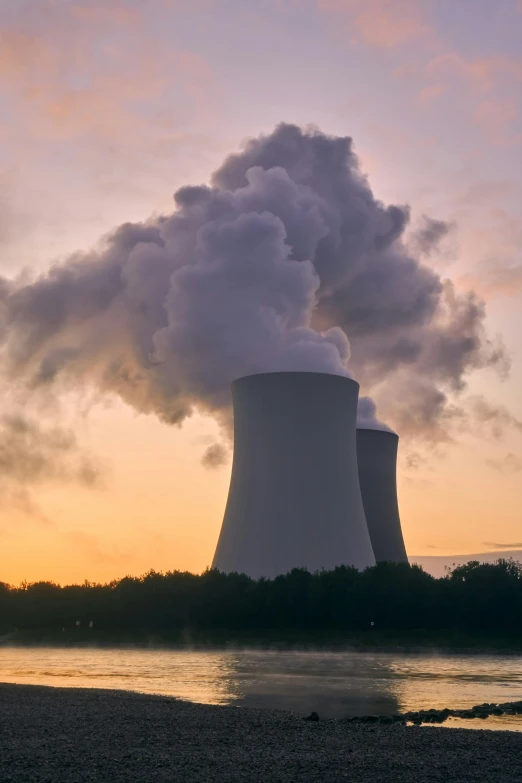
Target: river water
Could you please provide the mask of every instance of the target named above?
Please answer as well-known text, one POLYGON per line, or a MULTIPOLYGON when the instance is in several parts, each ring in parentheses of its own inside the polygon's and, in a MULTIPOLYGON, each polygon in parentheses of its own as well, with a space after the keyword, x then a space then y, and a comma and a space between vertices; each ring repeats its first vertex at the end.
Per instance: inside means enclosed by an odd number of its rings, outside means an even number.
MULTIPOLYGON (((110 688, 174 696, 195 702, 292 710, 305 713, 315 710, 323 717, 340 717, 368 714, 382 715, 411 710, 448 707, 453 709, 468 708, 480 703, 522 700, 522 656, 455 655, 351 652, 210 651, 134 649, 14 647, 0 647, 0 682, 48 685, 64 687, 110 688)), ((462 726, 466 728, 522 730, 522 716, 489 717, 486 721, 450 719, 443 726, 462 726)))

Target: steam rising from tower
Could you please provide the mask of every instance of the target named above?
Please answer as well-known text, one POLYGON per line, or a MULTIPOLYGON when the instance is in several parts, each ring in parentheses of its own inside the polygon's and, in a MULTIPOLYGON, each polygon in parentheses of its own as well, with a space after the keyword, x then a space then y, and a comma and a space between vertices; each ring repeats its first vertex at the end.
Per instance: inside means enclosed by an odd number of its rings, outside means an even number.
POLYGON ((47 394, 89 388, 117 395, 140 412, 152 412, 168 423, 179 423, 198 409, 228 424, 230 409, 229 385, 236 377, 278 371, 307 371, 354 376, 378 404, 380 414, 407 435, 440 437, 455 406, 454 394, 462 391, 471 370, 490 366, 505 370, 507 359, 503 346, 486 335, 484 304, 471 292, 458 291, 422 261, 445 231, 444 224, 428 222, 412 246, 408 241, 409 207, 379 202, 362 172, 350 138, 331 137, 316 130, 281 124, 270 134, 248 141, 241 152, 228 157, 206 185, 187 185, 176 192, 173 212, 139 223, 123 223, 94 250, 75 254, 37 278, 0 279, 0 358, 3 376, 13 385, 22 384, 47 394))
POLYGON ((399 437, 393 432, 372 428, 370 429, 357 429, 357 452, 359 480, 367 524, 376 561, 408 562, 402 534, 398 505, 396 483, 396 463, 399 437))
POLYGON ((258 374, 241 378, 232 384, 234 415, 234 456, 230 489, 222 528, 212 567, 227 572, 243 572, 254 578, 275 576, 297 567, 305 567, 309 570, 330 569, 341 564, 364 568, 375 563, 365 518, 359 485, 355 436, 358 384, 347 377, 310 372, 283 372, 258 374))

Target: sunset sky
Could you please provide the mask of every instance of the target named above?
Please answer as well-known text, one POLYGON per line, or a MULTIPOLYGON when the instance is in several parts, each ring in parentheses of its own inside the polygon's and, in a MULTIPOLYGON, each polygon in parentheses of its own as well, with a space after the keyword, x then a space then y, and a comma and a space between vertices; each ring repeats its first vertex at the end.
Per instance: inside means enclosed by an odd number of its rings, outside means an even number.
MULTIPOLYGON (((451 227, 439 248, 424 261, 455 283, 457 291, 475 290, 486 303, 488 335, 501 336, 512 363, 508 373, 486 368, 470 373, 457 398, 481 403, 472 427, 454 426, 447 439, 436 442, 419 434, 400 438, 399 497, 407 553, 431 555, 522 548, 520 506, 522 469, 522 0, 104 0, 3 0, 0 6, 0 275, 27 280, 80 251, 87 251, 117 225, 174 210, 173 193, 183 185, 208 183, 212 174, 247 138, 269 133, 281 122, 318 126, 323 133, 350 137, 376 197, 386 204, 410 204, 412 232, 425 214, 451 227)), ((180 426, 163 423, 154 413, 141 413, 115 396, 81 384, 56 397, 28 392, 3 377, 4 419, 0 419, 0 581, 16 584, 23 580, 104 581, 153 569, 201 571, 211 563, 226 500, 231 462, 209 468, 202 464, 203 455, 220 437, 219 426, 210 416, 195 414, 180 426), (15 422, 22 411, 39 424, 38 465, 17 451, 15 422)))

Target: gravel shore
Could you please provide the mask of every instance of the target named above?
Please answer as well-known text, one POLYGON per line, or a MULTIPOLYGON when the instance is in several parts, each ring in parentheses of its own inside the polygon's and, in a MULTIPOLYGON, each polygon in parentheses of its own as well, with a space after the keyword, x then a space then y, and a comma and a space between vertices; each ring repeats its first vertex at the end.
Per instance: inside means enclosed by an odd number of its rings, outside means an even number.
POLYGON ((516 733, 393 725, 369 725, 330 720, 307 722, 300 715, 275 711, 198 705, 169 698, 106 690, 70 689, 0 684, 0 783, 81 783, 93 781, 107 783, 171 783, 202 783, 246 781, 269 783, 334 783, 338 781, 373 783, 428 783, 432 781, 451 783, 491 780, 498 783, 522 781, 522 734, 516 733))

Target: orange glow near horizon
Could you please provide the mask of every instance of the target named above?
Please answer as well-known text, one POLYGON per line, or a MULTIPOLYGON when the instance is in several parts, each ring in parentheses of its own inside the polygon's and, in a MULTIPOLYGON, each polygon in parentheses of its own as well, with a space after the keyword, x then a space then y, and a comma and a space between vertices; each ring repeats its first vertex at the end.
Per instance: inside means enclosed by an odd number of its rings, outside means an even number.
MULTIPOLYGON (((140 575, 150 571, 186 570, 198 573, 211 565, 227 494, 231 465, 210 469, 201 465, 201 457, 208 444, 216 440, 217 428, 211 420, 196 416, 179 428, 164 425, 151 416, 137 416, 129 409, 119 404, 91 415, 89 446, 98 454, 102 453, 109 466, 101 489, 52 487, 38 493, 38 500, 50 522, 3 512, 0 519, 4 545, 0 554, 2 580, 12 584, 28 581, 51 580, 58 583, 105 582, 128 575, 140 575)), ((474 452, 472 445, 448 452, 444 458, 430 457, 414 472, 403 469, 407 444, 401 444, 398 477, 399 499, 406 546, 410 555, 447 555, 488 551, 487 543, 517 541, 519 522, 518 491, 506 475, 497 476, 474 452), (504 521, 502 536, 495 533, 494 519, 501 515, 504 521)))

